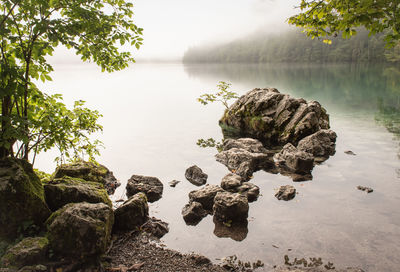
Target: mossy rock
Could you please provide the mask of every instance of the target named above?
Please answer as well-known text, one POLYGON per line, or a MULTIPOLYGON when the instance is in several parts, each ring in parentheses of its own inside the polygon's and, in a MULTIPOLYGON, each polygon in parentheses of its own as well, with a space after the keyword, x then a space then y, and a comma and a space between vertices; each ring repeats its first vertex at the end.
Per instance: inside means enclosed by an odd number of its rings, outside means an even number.
POLYGON ((87 181, 97 182, 103 184, 108 193, 112 195, 120 184, 116 179, 111 171, 101 164, 98 164, 91 162, 80 161, 69 164, 64 164, 58 167, 53 175, 55 179, 56 178, 62 178, 66 176, 83 179, 87 181))
POLYGON ((51 181, 44 185, 45 198, 48 205, 51 210, 55 211, 67 204, 72 203, 86 202, 91 203, 104 203, 111 207, 112 207, 112 203, 108 196, 107 192, 102 184, 95 182, 87 181, 82 179, 69 177, 63 177, 51 181))
POLYGON ((114 218, 113 210, 107 205, 103 203, 84 203, 75 203, 66 205, 52 214, 46 222, 48 229, 47 237, 50 243, 50 247, 54 253, 61 257, 67 257, 75 259, 84 259, 88 257, 95 257, 104 253, 109 246, 114 218))
POLYGON ((51 213, 45 201, 43 187, 41 182, 34 172, 31 164, 26 161, 10 158, 0 160, 0 239, 11 241, 21 234, 21 227, 30 223, 41 227, 51 213))
POLYGON ((146 222, 148 218, 148 209, 147 198, 144 193, 137 193, 126 201, 119 207, 115 211, 115 218, 114 231, 127 231, 134 230, 146 222))
POLYGON ((39 264, 42 262, 46 261, 47 254, 49 246, 49 240, 45 237, 29 237, 24 239, 9 249, 7 251, 0 261, 2 267, 19 268, 29 265, 39 264))

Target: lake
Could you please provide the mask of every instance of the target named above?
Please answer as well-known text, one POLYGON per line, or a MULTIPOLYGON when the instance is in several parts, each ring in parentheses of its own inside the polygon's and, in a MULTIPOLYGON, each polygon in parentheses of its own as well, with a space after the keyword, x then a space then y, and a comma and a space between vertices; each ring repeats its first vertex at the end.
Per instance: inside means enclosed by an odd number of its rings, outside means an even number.
MULTIPOLYGON (((168 247, 184 252, 199 252, 217 263, 220 258, 236 254, 242 260, 250 261, 263 260, 266 271, 284 263, 284 257, 297 258, 321 257, 324 263, 331 262, 337 267, 358 266, 367 271, 397 271, 400 266, 400 166, 399 162, 400 108, 400 78, 398 70, 386 67, 361 64, 357 65, 245 64, 159 64, 143 63, 113 74, 100 73, 99 68, 89 65, 54 65, 53 81, 41 87, 51 93, 62 93, 68 106, 78 99, 87 100, 87 106, 100 111, 104 116, 100 121, 105 131, 98 136, 106 147, 98 161, 107 166, 122 183, 112 199, 124 197, 126 181, 134 174, 158 177, 164 184, 164 198, 150 205, 150 214, 169 223, 170 231, 161 241, 168 247), (222 80, 232 83, 232 89, 242 95, 255 87, 276 87, 280 92, 320 102, 330 116, 331 127, 337 134, 336 154, 313 170, 313 181, 293 183, 288 177, 257 171, 251 181, 260 187, 261 195, 257 201, 250 204, 248 227, 240 230, 241 242, 228 237, 220 238, 214 234, 215 226, 211 216, 206 217, 196 226, 187 226, 181 215, 181 209, 188 201, 188 192, 199 189, 184 179, 185 169, 196 163, 209 176, 208 183, 217 185, 229 170, 215 160, 216 148, 199 148, 196 143, 199 138, 223 138, 217 122, 225 110, 222 104, 201 105, 196 99, 199 95, 216 90, 216 84, 222 80), (299 194, 291 201, 279 201, 274 197, 275 189, 287 184, 295 186, 299 194), (359 185, 372 187, 375 191, 369 194, 355 189, 359 185), (169 187, 168 182, 175 179, 182 181, 174 188, 169 187), (354 151, 355 156, 344 154, 346 150, 354 151)), ((55 151, 40 155, 34 167, 49 172, 54 172, 55 151)))

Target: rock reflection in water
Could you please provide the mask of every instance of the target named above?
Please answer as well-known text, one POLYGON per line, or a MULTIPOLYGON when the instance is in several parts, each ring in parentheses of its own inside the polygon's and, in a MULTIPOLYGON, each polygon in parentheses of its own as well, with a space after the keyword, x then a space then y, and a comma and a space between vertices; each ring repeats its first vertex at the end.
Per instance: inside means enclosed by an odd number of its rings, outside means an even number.
POLYGON ((242 241, 247 237, 248 231, 248 222, 247 220, 236 222, 222 222, 213 217, 213 221, 215 225, 214 231, 214 235, 220 238, 230 238, 233 240, 238 241, 242 241))

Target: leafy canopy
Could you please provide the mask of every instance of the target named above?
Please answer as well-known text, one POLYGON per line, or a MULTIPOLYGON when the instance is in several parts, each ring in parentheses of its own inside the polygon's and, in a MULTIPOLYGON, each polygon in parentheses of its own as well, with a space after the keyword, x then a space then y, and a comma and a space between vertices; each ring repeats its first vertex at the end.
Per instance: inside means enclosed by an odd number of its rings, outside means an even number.
POLYGON ((38 153, 53 147, 60 148, 61 158, 85 152, 91 156, 98 153, 97 147, 100 143, 89 139, 89 134, 103 129, 96 121, 101 116, 98 112, 83 108, 83 101, 77 101, 71 111, 61 102, 62 96, 49 96, 40 91, 35 84, 35 80, 49 81, 53 69, 45 57, 51 56, 57 46, 62 45, 75 51, 83 61, 91 61, 101 67, 102 71, 113 72, 127 67, 130 62, 134 62, 130 52, 121 49, 124 43, 139 49, 142 44, 142 30, 133 23, 133 4, 124 0, 0 0, 0 105, 1 109, 0 124, 0 157, 15 156, 27 159, 30 152, 38 153))
MULTIPOLYGON (((357 33, 356 28, 362 26, 369 30, 371 35, 385 31, 385 39, 387 47, 394 47, 400 40, 400 2, 396 0, 307 0, 302 0, 300 6, 301 13, 289 18, 288 23, 303 28, 307 35, 313 38, 317 37, 336 36, 341 33, 344 38, 349 38, 357 33)), ((324 39, 324 42, 331 43, 331 39, 324 39)))

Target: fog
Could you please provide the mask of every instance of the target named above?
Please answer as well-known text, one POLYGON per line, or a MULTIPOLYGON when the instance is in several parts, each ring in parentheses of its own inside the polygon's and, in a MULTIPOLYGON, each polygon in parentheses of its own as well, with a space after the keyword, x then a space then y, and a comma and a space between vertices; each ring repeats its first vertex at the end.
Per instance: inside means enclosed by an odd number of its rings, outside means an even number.
MULTIPOLYGON (((291 15, 296 13, 295 6, 299 4, 300 0, 287 0, 283 1, 273 0, 186 0, 134 0, 135 23, 144 30, 144 43, 140 50, 133 48, 127 48, 137 60, 180 60, 186 50, 190 47, 202 45, 208 46, 218 43, 230 41, 253 33, 261 30, 265 32, 273 32, 282 31, 288 27, 286 20, 291 15)), ((78 57, 64 49, 58 49, 52 61, 79 61, 78 57)))

